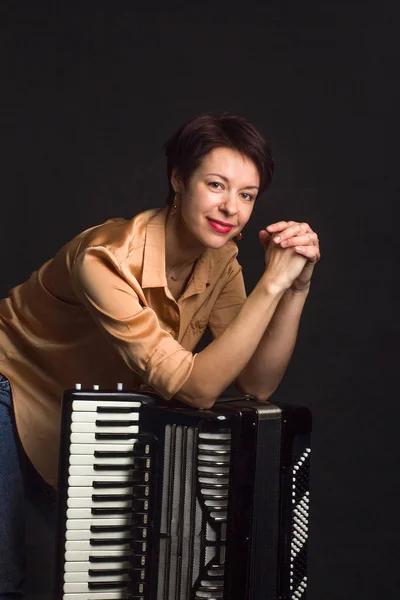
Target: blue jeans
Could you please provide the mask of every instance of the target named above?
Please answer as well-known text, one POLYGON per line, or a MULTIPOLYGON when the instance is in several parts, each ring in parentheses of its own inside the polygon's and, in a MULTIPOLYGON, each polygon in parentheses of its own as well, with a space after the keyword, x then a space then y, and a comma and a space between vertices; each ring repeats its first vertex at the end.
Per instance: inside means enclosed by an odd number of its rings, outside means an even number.
POLYGON ((39 565, 50 565, 53 552, 53 541, 46 532, 54 534, 56 515, 56 493, 39 477, 22 448, 16 429, 10 385, 7 379, 0 373, 0 600, 21 600, 30 590, 29 574, 34 574, 32 583, 34 588, 38 586, 41 599, 50 598, 53 576, 50 568, 43 569, 47 572, 38 576, 35 572, 39 565), (26 532, 26 498, 29 499, 29 505, 34 514, 43 516, 46 531, 40 530, 39 524, 28 522, 37 527, 34 531, 35 539, 31 541, 30 556, 26 562, 26 547, 25 542, 30 540, 26 532))
POLYGON ((23 468, 24 458, 22 450, 19 444, 15 424, 10 386, 9 382, 0 373, 0 600, 23 598, 22 589, 25 576, 25 525, 23 468))

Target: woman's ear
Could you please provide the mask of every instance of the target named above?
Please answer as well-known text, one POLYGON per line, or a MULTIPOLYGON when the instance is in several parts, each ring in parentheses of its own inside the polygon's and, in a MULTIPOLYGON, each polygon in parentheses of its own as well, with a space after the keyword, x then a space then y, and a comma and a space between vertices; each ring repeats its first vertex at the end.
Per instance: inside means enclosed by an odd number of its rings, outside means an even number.
POLYGON ((174 167, 172 171, 171 178, 171 182, 172 188, 176 191, 174 192, 182 193, 183 189, 182 179, 181 178, 176 168, 174 167))

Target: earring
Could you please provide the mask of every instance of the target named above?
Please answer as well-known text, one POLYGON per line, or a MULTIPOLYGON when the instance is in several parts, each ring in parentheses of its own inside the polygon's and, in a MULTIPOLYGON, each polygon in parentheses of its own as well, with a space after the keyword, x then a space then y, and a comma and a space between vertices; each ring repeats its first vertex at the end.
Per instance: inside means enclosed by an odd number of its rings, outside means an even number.
POLYGON ((239 232, 236 237, 235 239, 238 241, 241 241, 243 239, 243 235, 242 232, 239 232))
POLYGON ((174 201, 173 199, 172 209, 170 213, 170 215, 172 218, 175 214, 176 208, 177 210, 176 198, 176 194, 175 192, 174 201))

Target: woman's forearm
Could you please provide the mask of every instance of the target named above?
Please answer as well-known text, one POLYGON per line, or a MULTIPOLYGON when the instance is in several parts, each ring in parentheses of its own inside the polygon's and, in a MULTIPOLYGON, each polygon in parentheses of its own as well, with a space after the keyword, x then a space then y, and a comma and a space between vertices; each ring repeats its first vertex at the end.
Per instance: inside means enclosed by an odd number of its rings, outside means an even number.
POLYGON ((295 291, 288 289, 281 299, 273 316, 253 355, 236 379, 235 384, 242 393, 253 395, 259 400, 265 400, 269 398, 278 386, 286 370, 295 346, 301 314, 309 291, 295 291))
POLYGON ((279 303, 285 291, 271 282, 266 274, 259 281, 236 316, 224 332, 197 355, 194 364, 191 374, 185 383, 176 395, 177 399, 197 407, 210 408, 230 383, 231 384, 248 363, 258 347, 279 303))

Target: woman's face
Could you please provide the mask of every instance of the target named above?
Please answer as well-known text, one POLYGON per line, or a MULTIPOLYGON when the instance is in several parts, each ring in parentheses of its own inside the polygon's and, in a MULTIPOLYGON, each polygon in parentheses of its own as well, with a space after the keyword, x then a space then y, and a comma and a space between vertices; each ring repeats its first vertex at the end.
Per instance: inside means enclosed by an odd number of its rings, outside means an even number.
POLYGON ((221 147, 215 149, 205 156, 199 166, 185 186, 175 172, 172 177, 172 185, 179 194, 181 215, 187 234, 194 237, 202 246, 212 248, 222 247, 228 240, 236 236, 241 229, 245 226, 251 215, 259 189, 260 181, 258 170, 252 161, 235 150, 229 148, 221 147))

